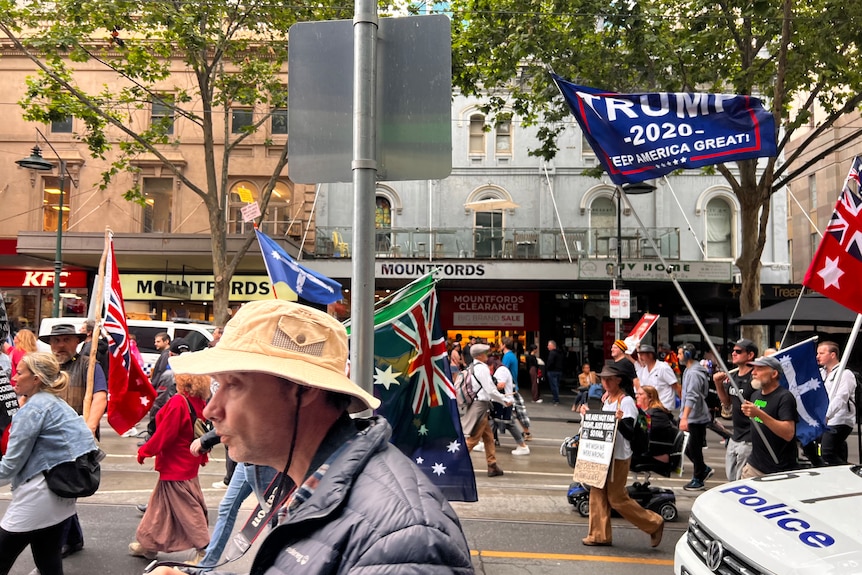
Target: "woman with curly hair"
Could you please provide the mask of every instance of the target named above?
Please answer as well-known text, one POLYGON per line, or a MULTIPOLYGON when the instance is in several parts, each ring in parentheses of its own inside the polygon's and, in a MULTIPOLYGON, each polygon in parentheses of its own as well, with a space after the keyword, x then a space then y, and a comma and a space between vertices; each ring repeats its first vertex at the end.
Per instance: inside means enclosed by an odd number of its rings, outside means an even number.
POLYGON ((61 497, 50 491, 43 472, 97 449, 93 435, 82 418, 59 396, 69 384, 68 375, 63 371, 52 353, 30 352, 17 365, 17 392, 22 399, 23 406, 13 416, 7 451, 0 461, 0 485, 12 484, 12 500, 0 524, 0 574, 7 575, 25 546, 30 545, 36 567, 41 575, 63 575, 61 550, 63 543, 63 526, 66 520, 76 513, 76 499, 61 497))
POLYGON ((156 415, 156 429, 150 439, 139 448, 137 460, 142 465, 147 457, 155 457, 155 468, 159 473, 159 480, 151 496, 145 513, 136 531, 136 538, 129 546, 130 555, 154 559, 158 552, 172 552, 196 549, 198 561, 204 554, 210 538, 208 529, 207 508, 198 478, 199 468, 208 462, 207 454, 193 455, 189 449, 194 437, 192 414, 201 418, 206 402, 210 395, 210 376, 176 374, 177 392, 156 415))

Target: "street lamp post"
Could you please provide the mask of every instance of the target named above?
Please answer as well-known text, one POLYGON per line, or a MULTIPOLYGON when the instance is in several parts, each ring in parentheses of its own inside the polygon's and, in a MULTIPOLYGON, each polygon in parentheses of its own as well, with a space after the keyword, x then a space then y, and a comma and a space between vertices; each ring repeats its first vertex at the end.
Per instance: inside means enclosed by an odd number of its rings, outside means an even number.
MULTIPOLYGON (((58 204, 58 212, 54 266, 52 318, 60 317, 60 290, 62 267, 62 250, 63 212, 66 176, 68 172, 65 160, 62 159, 56 150, 37 127, 37 132, 55 155, 59 163, 59 186, 60 192, 58 204)), ((37 145, 33 147, 30 157, 15 161, 21 167, 38 171, 52 171, 55 167, 42 157, 41 148, 37 145)), ((74 184, 74 180, 70 177, 70 181, 74 184)))
MULTIPOLYGON (((617 216, 616 261, 615 270, 612 289, 617 290, 618 284, 622 285, 622 229, 621 225, 622 207, 622 194, 631 195, 635 195, 651 193, 657 189, 655 185, 649 183, 645 181, 640 183, 624 184, 617 188, 615 195, 617 199, 617 216)), ((621 322, 619 318, 615 318, 615 339, 621 339, 621 322)), ((631 249, 629 249, 629 258, 631 255, 631 249)))

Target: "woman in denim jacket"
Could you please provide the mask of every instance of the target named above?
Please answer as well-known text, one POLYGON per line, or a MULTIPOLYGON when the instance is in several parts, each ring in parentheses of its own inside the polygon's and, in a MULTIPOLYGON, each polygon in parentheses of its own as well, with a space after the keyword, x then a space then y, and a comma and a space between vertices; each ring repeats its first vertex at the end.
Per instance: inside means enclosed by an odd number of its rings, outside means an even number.
POLYGON ((62 575, 61 549, 63 522, 76 513, 76 499, 61 498, 49 490, 43 472, 61 463, 71 461, 97 448, 92 434, 81 417, 58 396, 68 384, 68 375, 62 371, 53 354, 34 352, 25 356, 17 366, 17 394, 26 401, 14 416, 7 450, 0 463, 0 485, 12 484, 12 500, 0 524, 0 575, 6 575, 22 551, 29 543, 37 569, 41 575, 62 575))

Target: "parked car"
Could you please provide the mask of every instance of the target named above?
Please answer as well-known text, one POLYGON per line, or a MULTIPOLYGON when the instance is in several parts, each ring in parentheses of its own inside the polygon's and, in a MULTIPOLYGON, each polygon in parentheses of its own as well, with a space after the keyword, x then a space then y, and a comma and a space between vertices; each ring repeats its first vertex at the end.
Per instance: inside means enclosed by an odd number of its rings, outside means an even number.
POLYGON ((856 512, 862 487, 862 466, 842 466, 805 469, 728 483, 701 494, 694 502, 688 528, 675 547, 674 570, 675 575, 748 574, 777 574, 784 575, 805 574, 832 575, 859 574, 862 570, 862 529, 856 512))
MULTIPOLYGON (((154 347, 155 334, 166 332, 172 340, 181 337, 187 341, 192 351, 196 351, 206 348, 213 339, 213 333, 216 326, 210 323, 189 320, 167 321, 131 320, 126 321, 130 332, 135 335, 138 347, 144 361, 144 371, 148 376, 160 353, 154 347)), ((71 324, 75 326, 76 330, 80 330, 86 318, 77 317, 75 318, 46 318, 41 321, 39 332, 39 336, 50 333, 52 326, 58 324, 71 324)), ((40 341, 38 345, 40 351, 50 351, 50 347, 40 341)))

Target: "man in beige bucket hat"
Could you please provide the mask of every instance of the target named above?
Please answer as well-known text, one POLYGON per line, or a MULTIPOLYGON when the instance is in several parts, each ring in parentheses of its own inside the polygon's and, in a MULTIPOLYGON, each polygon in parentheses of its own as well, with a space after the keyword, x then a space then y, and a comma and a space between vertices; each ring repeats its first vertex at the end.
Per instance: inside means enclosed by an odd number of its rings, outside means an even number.
MULTIPOLYGON (((391 427, 383 418, 351 419, 348 414, 378 407, 379 400, 356 385, 345 374, 348 357, 346 330, 336 319, 312 308, 278 299, 245 304, 227 324, 217 347, 170 358, 171 367, 178 373, 209 374, 219 382, 219 388, 204 411, 236 461, 269 466, 285 472, 284 495, 290 491, 278 525, 263 542, 255 559, 253 572, 292 573, 300 562, 304 574, 346 573, 362 566, 364 573, 391 572, 393 564, 402 573, 474 573, 468 546, 455 512, 436 487, 408 458, 390 443, 391 427)), ((163 574, 180 572, 161 566, 152 573, 163 574)))

